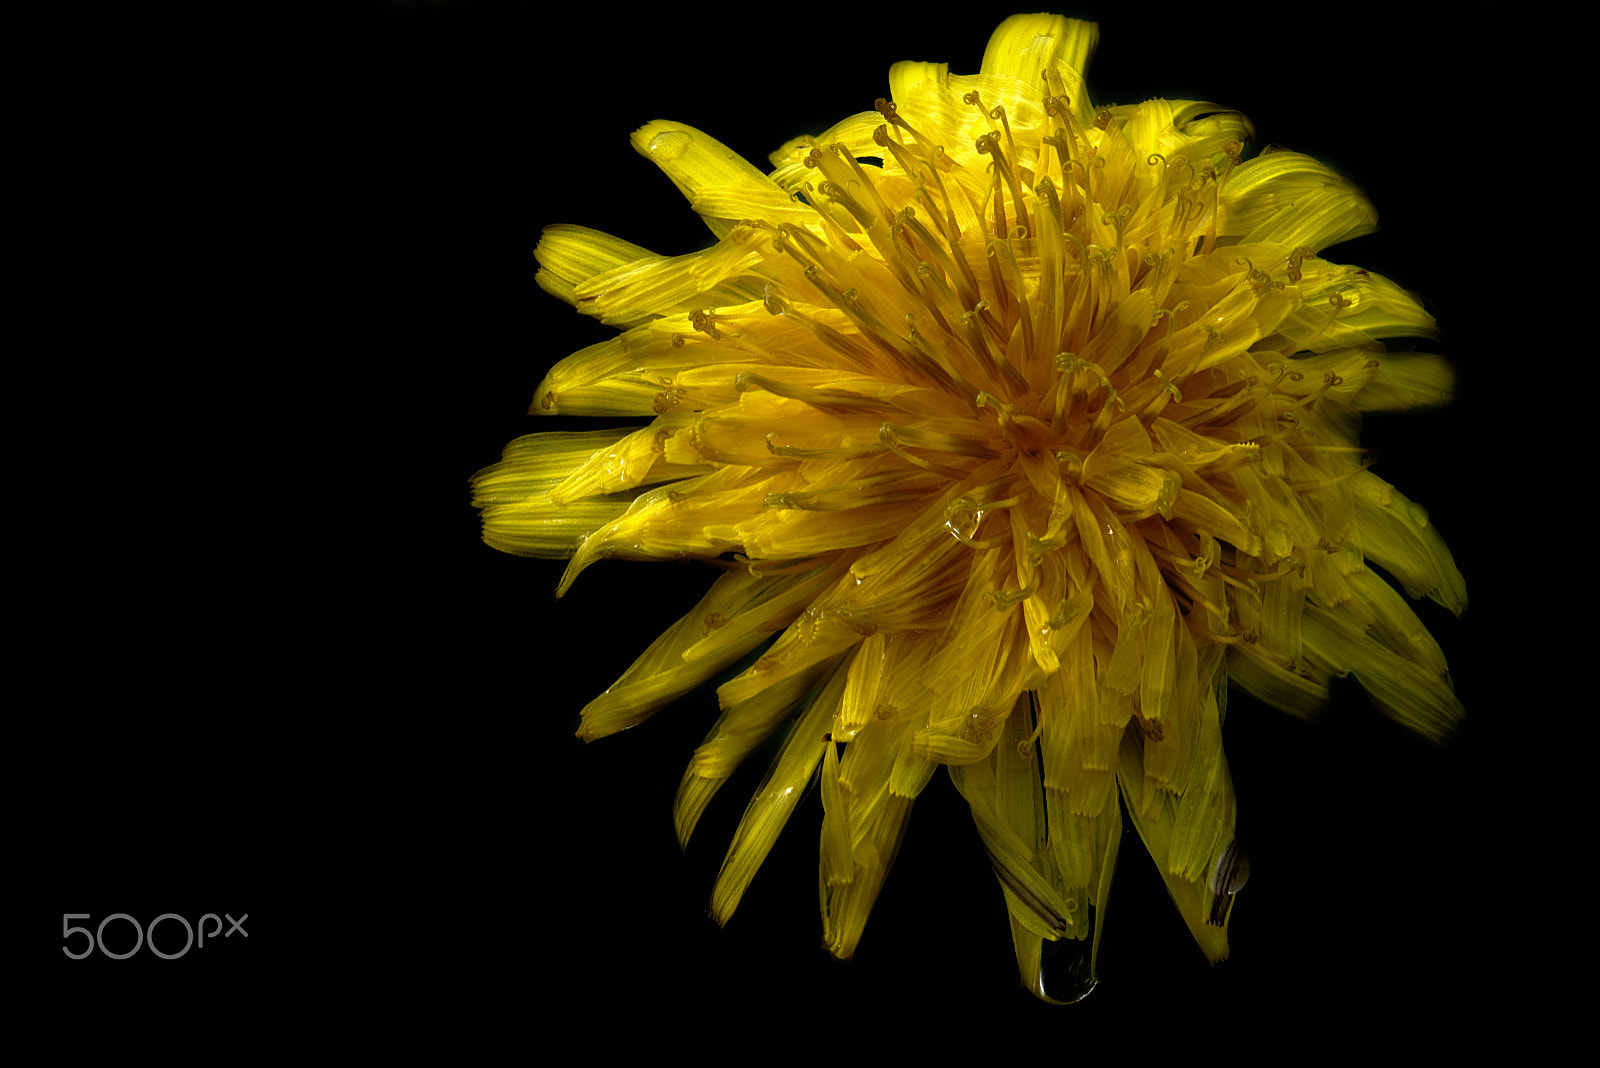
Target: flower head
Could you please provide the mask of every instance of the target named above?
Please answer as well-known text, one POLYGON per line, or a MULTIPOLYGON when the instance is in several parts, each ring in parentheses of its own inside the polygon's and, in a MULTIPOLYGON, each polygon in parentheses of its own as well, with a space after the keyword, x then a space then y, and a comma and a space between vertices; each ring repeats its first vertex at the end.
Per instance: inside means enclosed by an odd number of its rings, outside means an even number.
POLYGON ((700 131, 662 120, 637 130, 632 143, 672 179, 717 238, 705 251, 671 258, 590 229, 550 226, 537 248, 541 286, 622 333, 558 362, 537 389, 534 412, 649 418, 640 428, 527 435, 473 480, 488 543, 514 553, 572 558, 558 592, 600 558, 704 559, 722 571, 703 600, 581 713, 587 740, 629 727, 760 649, 755 661, 717 688, 722 715, 692 759, 675 802, 678 833, 685 842, 717 790, 755 746, 795 719, 736 834, 713 893, 713 916, 728 920, 810 781, 820 781, 822 915, 828 949, 849 957, 887 874, 914 802, 942 764, 967 802, 1001 885, 1024 983, 1040 997, 1043 942, 1078 941, 1091 976, 1113 867, 1127 820, 1151 854, 1199 946, 1214 961, 1227 955, 1227 916, 1249 866, 1234 836, 1235 799, 1221 740, 1228 681, 1289 712, 1315 709, 1334 675, 1353 674, 1384 712, 1429 737, 1444 737, 1461 714, 1439 647, 1374 563, 1407 591, 1461 611, 1464 582, 1425 513, 1371 471, 1357 440, 1360 413, 1444 402, 1452 376, 1437 355, 1387 351, 1384 341, 1435 336, 1432 318, 1391 281, 1323 258, 1328 246, 1373 229, 1375 212, 1351 183, 1309 157, 1281 149, 1246 159, 1249 121, 1214 104, 1164 100, 1096 109, 1083 85, 1096 26, 1038 14, 1010 18, 994 33, 976 76, 910 61, 890 69, 892 100, 777 150, 766 175, 700 131))

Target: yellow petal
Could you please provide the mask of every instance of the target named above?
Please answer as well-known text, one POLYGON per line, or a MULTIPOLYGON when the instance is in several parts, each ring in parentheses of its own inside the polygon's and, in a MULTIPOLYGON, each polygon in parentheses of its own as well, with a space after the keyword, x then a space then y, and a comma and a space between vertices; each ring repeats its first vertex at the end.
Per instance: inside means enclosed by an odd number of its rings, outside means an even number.
POLYGON ((820 849, 820 877, 824 885, 838 885, 852 881, 855 871, 851 821, 848 796, 841 786, 838 754, 835 739, 830 738, 824 749, 823 767, 820 776, 820 792, 824 811, 820 849))
POLYGON ((909 734, 903 721, 877 720, 855 736, 838 767, 839 797, 846 798, 851 842, 850 871, 837 870, 838 860, 825 853, 819 863, 819 887, 826 948, 836 956, 844 959, 852 956, 903 836, 913 799, 894 793, 888 786, 899 753, 909 744, 909 734))
POLYGON ((726 780, 755 747, 765 741, 790 713, 802 703, 842 660, 840 655, 810 662, 739 701, 726 706, 706 739, 694 752, 685 774, 707 779, 726 780))
POLYGON ((1437 642, 1406 601, 1385 581, 1365 567, 1349 575, 1349 585, 1372 611, 1371 631, 1384 645, 1436 675, 1443 676, 1449 672, 1444 655, 1437 642))
POLYGON ((1307 606, 1304 630, 1306 657, 1335 671, 1354 675, 1380 710, 1403 725, 1436 741, 1449 737, 1466 713, 1447 678, 1376 641, 1344 612, 1312 604, 1307 606))
POLYGON ((708 250, 674 257, 650 256, 619 264, 574 284, 571 297, 579 310, 614 325, 631 325, 653 315, 666 315, 691 302, 711 306, 748 301, 759 296, 759 287, 734 285, 718 292, 718 287, 760 263, 761 248, 770 243, 771 234, 753 227, 737 226, 708 250))
POLYGON ((688 422, 686 417, 664 417, 608 446, 597 450, 550 491, 551 500, 559 504, 567 504, 587 497, 620 493, 648 484, 692 477, 710 472, 710 466, 674 464, 665 459, 660 441, 688 422))
POLYGON ((813 668, 817 664, 830 661, 862 640, 863 634, 846 621, 834 615, 819 611, 813 605, 785 630, 776 643, 748 669, 719 687, 718 696, 723 708, 732 707, 783 681, 813 668))
POLYGON ((647 249, 591 228, 567 224, 554 224, 544 229, 534 253, 540 268, 535 279, 542 288, 570 304, 577 304, 574 288, 595 276, 632 262, 658 257, 647 249))
POLYGON ((712 555, 740 549, 735 531, 724 523, 731 517, 759 514, 770 488, 767 477, 742 468, 725 468, 711 473, 648 490, 636 496, 621 515, 597 529, 574 552, 558 586, 557 595, 563 597, 581 572, 601 558, 668 559, 704 554, 711 545, 719 546, 712 555))
POLYGON ((1243 690, 1269 706, 1306 718, 1314 718, 1325 708, 1329 697, 1326 681, 1308 675, 1305 664, 1297 664, 1292 668, 1281 658, 1260 647, 1257 642, 1241 641, 1228 646, 1226 660, 1228 677, 1243 690))
POLYGON ((843 672, 835 672, 834 679, 803 711, 754 795, 736 831, 713 890, 711 915, 719 924, 726 924, 800 799, 830 743, 827 739, 827 729, 842 689, 843 672))
POLYGON ((740 156, 714 138, 688 125, 657 119, 639 128, 631 135, 634 148, 658 166, 670 178, 717 237, 725 237, 740 220, 761 219, 775 225, 788 221, 803 225, 813 220, 815 214, 740 156))
POLYGON ((983 74, 1002 75, 1037 84, 1042 71, 1061 64, 1086 78, 1091 58, 1098 45, 1099 29, 1096 23, 1047 14, 1014 15, 1006 20, 991 34, 980 69, 983 74))
MULTIPOLYGON (((1155 863, 1172 898, 1196 942, 1211 962, 1217 963, 1228 956, 1227 916, 1219 926, 1210 922, 1214 895, 1208 870, 1200 878, 1181 875, 1172 871, 1171 854, 1177 815, 1176 805, 1172 797, 1144 782, 1142 772, 1142 734, 1131 729, 1125 734, 1121 754, 1119 779, 1131 818, 1148 852, 1155 863)), ((1230 841, 1232 828, 1228 828, 1227 837, 1230 841)))
POLYGON ((500 462, 472 475, 473 505, 481 509, 484 541, 496 548, 513 554, 562 559, 573 554, 588 535, 620 517, 632 505, 633 493, 598 495, 578 503, 558 504, 549 496, 554 487, 597 452, 612 448, 625 431, 604 430, 526 435, 509 443, 500 462))
POLYGON ((1311 157, 1287 150, 1266 152, 1240 166, 1228 177, 1222 198, 1220 228, 1223 233, 1239 235, 1245 241, 1268 241, 1290 246, 1305 246, 1316 252, 1329 246, 1376 230, 1377 212, 1351 181, 1311 157))
POLYGON ((747 574, 729 573, 720 577, 695 607, 657 638, 620 678, 583 709, 578 737, 591 741, 639 723, 661 707, 709 679, 757 645, 766 635, 758 631, 743 630, 737 639, 723 643, 714 654, 689 659, 685 653, 703 639, 709 631, 742 614, 749 606, 761 604, 782 578, 761 579, 747 574))
POLYGON ((1442 356, 1424 352, 1369 354, 1369 359, 1380 366, 1352 401, 1359 411, 1395 411, 1448 405, 1453 401, 1455 374, 1450 364, 1442 356))
POLYGON ((907 60, 894 63, 889 72, 890 98, 898 103, 945 96, 948 92, 950 75, 948 63, 907 60))
POLYGON ((1213 657, 1212 676, 1204 679, 1197 700, 1192 767, 1195 774, 1189 777, 1175 807, 1170 846, 1167 863, 1175 874, 1191 880, 1209 876, 1211 862, 1231 839, 1236 817, 1234 789, 1222 745, 1220 711, 1216 697, 1218 682, 1215 673, 1221 657, 1213 657))
POLYGON ((1194 142, 1199 159, 1209 160, 1219 171, 1226 163, 1226 146, 1229 141, 1245 142, 1255 140, 1255 130, 1248 117, 1241 113, 1209 101, 1173 100, 1169 102, 1172 110, 1174 126, 1194 142))
POLYGON ((823 925, 824 945, 836 958, 847 959, 851 957, 862 936, 867 920, 903 839, 912 804, 909 798, 891 797, 877 812, 854 849, 855 876, 846 884, 819 887, 823 925))
POLYGON ((1465 610, 1467 598, 1465 583, 1444 540, 1428 518, 1427 510, 1369 471, 1362 472, 1349 482, 1355 494, 1362 549, 1368 557, 1396 577, 1411 597, 1426 596, 1459 615, 1465 610))
POLYGON ((1386 278, 1362 269, 1333 264, 1317 259, 1303 262, 1303 278, 1296 288, 1303 298, 1299 306, 1289 313, 1276 329, 1300 348, 1321 352, 1348 346, 1380 350, 1383 339, 1439 337, 1434 319, 1411 295, 1386 278))

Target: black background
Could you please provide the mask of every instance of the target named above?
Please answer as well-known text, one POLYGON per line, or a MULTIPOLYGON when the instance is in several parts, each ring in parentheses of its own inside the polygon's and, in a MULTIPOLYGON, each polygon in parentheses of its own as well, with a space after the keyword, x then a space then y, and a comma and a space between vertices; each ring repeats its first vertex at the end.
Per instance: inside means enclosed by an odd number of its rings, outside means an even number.
POLYGON ((700 126, 764 168, 769 150, 873 104, 895 59, 938 59, 971 73, 1003 12, 701 11, 529 13, 531 4, 246 5, 227 21, 94 28, 93 53, 63 52, 65 71, 97 86, 72 128, 91 165, 70 172, 74 324, 45 354, 91 351, 107 362, 84 390, 108 419, 64 472, 70 565, 46 627, 52 685, 23 823, 38 849, 29 961, 47 1040, 68 1051, 90 1034, 123 1048, 359 1055, 394 1046, 540 1051, 552 1034, 577 1033, 585 1049, 685 1046, 743 1056, 840 1048, 858 1030, 924 1050, 971 1037, 1016 1052, 1131 1042, 1219 1061, 1331 1043, 1468 1043, 1495 1025, 1532 959, 1507 873, 1530 846, 1510 828, 1537 792, 1514 726, 1527 712, 1508 623, 1528 601, 1499 560, 1512 458, 1501 368, 1513 350, 1498 288, 1510 267, 1492 213, 1519 209, 1495 179, 1515 117, 1504 25, 1444 6, 1346 18, 1323 8, 1262 18, 1117 6, 1098 17, 1103 40, 1089 80, 1097 103, 1164 96, 1216 100, 1248 113, 1260 136, 1325 159, 1354 177, 1380 209, 1382 231, 1330 252, 1419 290, 1440 321, 1460 377, 1454 408, 1369 422, 1381 474, 1428 507, 1467 577, 1472 605, 1462 621, 1423 604, 1471 718, 1449 745, 1427 746, 1386 721, 1349 687, 1320 724, 1301 723, 1237 696, 1225 734, 1254 872, 1232 918, 1232 960, 1212 969, 1193 946, 1133 833, 1125 836, 1094 995, 1074 1008, 1040 1005, 1018 988, 1003 904, 964 807, 943 775, 927 789, 855 960, 840 964, 822 952, 816 908, 816 798, 802 804, 726 930, 704 915, 724 847, 762 770, 754 761, 718 795, 686 853, 673 840, 670 805, 685 762, 715 717, 715 696, 703 690, 625 734, 588 746, 574 739, 578 709, 700 596, 709 575, 692 565, 598 564, 558 603, 560 564, 505 557, 480 544, 466 481, 514 436, 559 425, 523 414, 546 367, 610 332, 537 290, 530 251, 549 222, 589 224, 670 255, 704 246, 708 234, 668 181, 628 146, 628 133, 657 116, 700 126), (63 957, 59 916, 229 913, 248 929, 175 961, 63 957), (92 56, 114 57, 116 76, 98 81, 92 56))

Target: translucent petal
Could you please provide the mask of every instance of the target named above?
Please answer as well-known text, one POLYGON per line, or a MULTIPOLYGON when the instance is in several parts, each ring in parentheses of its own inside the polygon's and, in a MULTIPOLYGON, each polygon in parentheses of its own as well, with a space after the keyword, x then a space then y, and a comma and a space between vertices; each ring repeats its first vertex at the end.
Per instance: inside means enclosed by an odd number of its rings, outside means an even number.
POLYGON ((1349 584, 1372 611, 1371 631, 1384 645, 1437 675, 1444 676, 1448 670, 1444 655, 1437 642, 1406 601, 1387 583, 1364 568, 1349 575, 1349 584))
POLYGON ((825 838, 843 833, 841 821, 848 825, 851 848, 848 871, 842 870, 843 858, 835 855, 836 850, 825 848, 819 861, 819 892, 826 948, 835 956, 847 960, 853 953, 903 837, 913 799, 896 794, 887 787, 898 752, 910 742, 904 723, 877 721, 855 737, 838 766, 837 791, 830 796, 845 800, 845 811, 826 807, 832 786, 824 789, 825 823, 835 821, 833 828, 824 830, 825 838))
POLYGON ((1096 23, 1070 19, 1048 14, 1014 15, 1005 20, 992 34, 985 51, 981 67, 981 73, 1005 75, 1028 83, 1037 83, 1043 70, 1060 64, 1082 75, 1087 76, 1090 60, 1098 44, 1099 29, 1096 23))
MULTIPOLYGON (((716 724, 691 758, 686 774, 708 779, 725 780, 755 747, 763 743, 783 721, 841 661, 840 656, 816 661, 788 674, 746 698, 724 708, 716 724)), ((836 707, 837 697, 831 699, 836 707)))
POLYGON ((883 116, 875 111, 867 111, 850 116, 819 134, 794 138, 769 155, 775 169, 769 177, 784 190, 798 191, 806 182, 815 179, 815 171, 804 164, 804 160, 815 147, 842 143, 852 155, 859 157, 877 156, 880 152, 873 139, 874 131, 885 122, 883 116))
POLYGON ((1189 775, 1176 805, 1169 854, 1166 862, 1175 874, 1190 880, 1209 877, 1212 860, 1228 845, 1235 823, 1236 802, 1231 778, 1222 744, 1220 710, 1215 699, 1216 690, 1215 673, 1220 667, 1220 657, 1211 655, 1208 669, 1212 675, 1202 680, 1196 705, 1193 775, 1189 775))
POLYGON ((1329 697, 1326 681, 1309 675, 1304 664, 1297 664, 1293 671, 1284 660, 1263 649, 1255 642, 1241 641, 1229 646, 1226 659, 1228 677, 1241 689, 1274 708, 1307 718, 1313 718, 1325 708, 1329 697))
POLYGON ((574 288, 593 277, 626 264, 657 257, 647 249, 591 228, 567 224, 555 224, 544 228, 534 254, 540 268, 535 279, 542 288, 570 304, 577 304, 574 288))
MULTIPOLYGON (((998 879, 1009 894, 1008 900, 1012 913, 1028 930, 1041 937, 1053 940, 1063 936, 1074 921, 1072 908, 1065 897, 1033 865, 1042 855, 1022 840, 1017 829, 1008 826, 996 815, 992 801, 985 798, 984 791, 962 789, 963 794, 973 803, 974 822, 998 879)), ((951 767, 952 779, 958 779, 958 789, 968 779, 968 768, 987 766, 981 763, 951 767)))
POLYGON ((775 226, 788 220, 804 226, 815 218, 814 211, 796 201, 772 180, 732 150, 708 134, 684 124, 657 119, 639 128, 631 135, 634 148, 657 165, 670 178, 718 238, 725 237, 741 219, 761 219, 775 226))
POLYGON ((713 290, 761 262, 761 248, 770 242, 770 234, 752 227, 736 226, 709 249, 676 257, 649 256, 613 266, 574 284, 571 297, 579 310, 611 324, 630 325, 652 315, 665 314, 694 299, 713 306, 752 299, 756 294, 755 289, 712 297, 713 290))
POLYGON ((1297 288, 1303 300, 1275 329, 1299 348, 1322 352, 1347 346, 1381 350, 1381 340, 1399 338, 1437 338, 1437 324, 1412 295, 1384 277, 1362 269, 1331 264, 1318 260, 1303 264, 1304 277, 1297 288))
POLYGON ((1294 151, 1280 150, 1267 152, 1239 166, 1228 178, 1222 198, 1220 228, 1224 233, 1240 235, 1244 241, 1269 241, 1291 246, 1305 246, 1316 252, 1325 247, 1376 230, 1376 211, 1351 181, 1317 160, 1294 151))
MULTIPOLYGON (((1107 797, 1114 795, 1113 783, 1122 726, 1105 724, 1099 710, 1101 701, 1094 669, 1092 643, 1088 628, 1081 628, 1067 648, 1061 672, 1047 678, 1038 693, 1040 709, 1040 747, 1044 788, 1060 797, 1064 812, 1088 817, 1104 810, 1107 797)), ((1064 876, 1087 885, 1091 872, 1061 858, 1060 863, 1064 876)))
POLYGON ((759 513, 769 492, 789 488, 787 484, 774 485, 765 474, 742 468, 723 468, 712 473, 650 489, 636 496, 623 514, 588 536, 575 552, 557 588, 557 596, 563 596, 582 571, 602 558, 653 559, 714 556, 741 549, 735 532, 728 520, 759 513))
POLYGON ((1329 669, 1354 675, 1380 710, 1407 727, 1436 741, 1449 737, 1466 713, 1447 678, 1374 640, 1344 612, 1312 604, 1307 606, 1304 629, 1306 656, 1325 665, 1329 669))
POLYGON ((1422 352, 1378 354, 1371 358, 1380 366, 1354 399, 1355 408, 1362 411, 1395 411, 1448 405, 1454 398, 1455 371, 1444 358, 1435 354, 1422 352))
POLYGON ((737 636, 721 643, 713 653, 692 659, 685 655, 713 629, 723 626, 723 621, 741 616, 752 607, 767 602, 775 588, 793 581, 784 577, 766 578, 731 572, 720 576, 700 602, 676 623, 656 639, 616 682, 584 708, 578 736, 588 741, 637 724, 670 701, 693 689, 754 648, 768 634, 752 629, 736 630, 737 636))
POLYGON ((649 426, 636 431, 607 447, 599 449, 548 492, 556 504, 566 504, 588 497, 625 492, 643 485, 697 476, 709 472, 710 466, 673 464, 665 460, 660 442, 687 421, 682 418, 662 418, 649 426))
POLYGON ((1295 356, 1294 368, 1305 376, 1307 391, 1320 389, 1330 375, 1338 381, 1327 387, 1327 394, 1345 400, 1356 411, 1399 411, 1447 405, 1453 400, 1454 372, 1449 362, 1437 354, 1422 352, 1379 352, 1367 347, 1337 349, 1314 355, 1295 356))
POLYGON ((862 632, 837 615, 821 612, 813 604, 787 627, 776 643, 751 667, 718 688, 718 697, 723 707, 731 707, 782 681, 812 668, 819 663, 830 661, 862 640, 862 632))
POLYGON ((1209 160, 1214 168, 1221 169, 1226 165, 1226 146, 1229 141, 1243 142, 1255 140, 1254 126, 1244 114, 1208 101, 1175 100, 1170 102, 1175 126, 1195 143, 1194 152, 1198 159, 1209 160))
POLYGON ((890 100, 907 103, 923 98, 948 94, 950 71, 947 63, 907 60, 894 63, 889 72, 890 100))
MULTIPOLYGON (((681 380, 685 372, 705 374, 709 357, 702 343, 707 340, 688 319, 652 320, 633 327, 614 338, 586 347, 560 360, 546 375, 536 391, 531 414, 649 416, 678 407, 701 406, 687 403, 681 380)), ((730 400, 734 381, 743 365, 757 361, 749 351, 718 347, 714 366, 722 370, 730 400)))
POLYGON ((1370 471, 1364 471, 1351 480, 1361 532, 1361 546, 1367 557, 1396 577, 1411 597, 1426 596, 1459 615, 1465 610, 1467 598, 1465 583, 1444 540, 1429 521, 1427 511, 1370 471))
MULTIPOLYGON (((711 915, 719 924, 727 923, 807 787, 827 747, 827 727, 833 715, 842 686, 843 672, 835 672, 823 690, 805 707, 748 806, 733 839, 718 876, 712 895, 711 915)), ((686 839, 686 833, 680 832, 680 839, 686 839)))
POLYGON ((1172 796, 1144 781, 1142 770, 1142 735, 1135 729, 1125 733, 1121 752, 1119 780, 1133 822, 1147 850, 1162 876, 1170 895, 1199 947, 1213 964, 1227 958, 1228 952, 1227 919, 1220 925, 1210 924, 1213 894, 1209 867, 1204 876, 1196 878, 1174 872, 1171 857, 1177 820, 1177 805, 1172 796))
POLYGON ((529 434, 512 441, 505 449, 501 461, 476 473, 471 480, 474 507, 481 508, 484 540, 493 547, 514 554, 550 558, 567 558, 596 530, 624 514, 632 502, 633 493, 608 494, 561 506, 549 497, 552 489, 596 452, 613 447, 626 430, 529 434))

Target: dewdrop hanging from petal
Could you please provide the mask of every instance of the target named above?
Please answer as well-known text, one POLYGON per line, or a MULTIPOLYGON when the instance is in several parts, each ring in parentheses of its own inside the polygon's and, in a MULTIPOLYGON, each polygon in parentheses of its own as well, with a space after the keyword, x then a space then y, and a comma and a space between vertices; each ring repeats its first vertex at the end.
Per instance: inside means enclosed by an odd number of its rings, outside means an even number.
POLYGON ((1417 507, 1374 473, 1355 436, 1358 413, 1443 403, 1451 371, 1427 352, 1387 352, 1380 339, 1435 337, 1432 318, 1389 280, 1322 258, 1326 247, 1373 229, 1375 213, 1356 188, 1313 158, 1282 150, 1245 160, 1248 120, 1210 104, 1167 100, 1095 109, 1082 80, 1098 36, 1094 24, 1038 15, 1009 18, 992 36, 979 75, 951 75, 943 64, 900 62, 890 70, 891 100, 775 152, 766 176, 700 131, 658 120, 632 138, 681 190, 716 238, 705 251, 672 258, 576 225, 548 227, 537 250, 542 287, 622 332, 559 362, 538 386, 533 412, 640 418, 639 428, 527 435, 473 480, 488 543, 512 553, 572 559, 558 592, 600 558, 703 559, 721 571, 702 601, 581 713, 586 741, 632 726, 759 649, 752 666, 717 687, 721 715, 691 759, 675 803, 681 841, 743 758, 774 732, 794 722, 736 833, 713 892, 712 915, 726 923, 786 822, 819 819, 795 804, 812 778, 820 779, 822 922, 829 951, 847 958, 857 945, 918 797, 943 765, 965 800, 1000 881, 1024 985, 1043 999, 1075 999, 1091 986, 1110 878, 1127 821, 1154 860, 1198 944, 1213 962, 1227 955, 1227 919, 1249 863, 1234 836, 1235 798, 1221 739, 1227 682, 1292 713, 1324 703, 1330 677, 1352 673, 1386 714, 1429 737, 1443 738, 1462 715, 1439 648, 1402 597, 1367 562, 1459 614, 1466 592, 1446 547, 1417 507), (1045 989, 1044 942, 1075 944, 1085 983, 1045 989))

